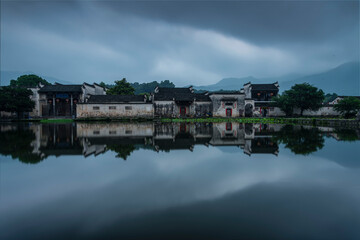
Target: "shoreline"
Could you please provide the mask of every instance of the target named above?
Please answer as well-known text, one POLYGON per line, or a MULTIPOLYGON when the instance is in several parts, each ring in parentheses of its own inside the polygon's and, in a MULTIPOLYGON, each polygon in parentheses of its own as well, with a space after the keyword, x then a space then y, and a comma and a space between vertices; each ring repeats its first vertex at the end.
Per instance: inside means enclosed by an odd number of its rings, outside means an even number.
POLYGON ((307 125, 317 126, 334 127, 343 127, 360 128, 360 121, 356 119, 330 118, 297 117, 289 118, 284 117, 274 118, 219 118, 212 117, 208 118, 90 118, 78 119, 64 118, 42 119, 11 119, 5 120, 1 119, 0 123, 19 122, 53 123, 62 123, 85 122, 93 123, 94 122, 128 122, 130 123, 145 122, 178 123, 214 123, 227 122, 250 123, 275 124, 307 125))

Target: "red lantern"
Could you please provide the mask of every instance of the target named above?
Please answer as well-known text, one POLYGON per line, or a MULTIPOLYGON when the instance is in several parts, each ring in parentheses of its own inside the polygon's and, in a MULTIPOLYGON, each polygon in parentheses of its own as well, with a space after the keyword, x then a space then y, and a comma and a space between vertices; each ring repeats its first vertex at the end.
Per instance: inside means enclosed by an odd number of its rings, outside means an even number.
POLYGON ((258 93, 256 94, 259 96, 262 94, 258 93))
POLYGON ((60 101, 60 99, 56 99, 56 102, 59 103, 60 101))
POLYGON ((48 103, 51 104, 52 102, 51 98, 50 100, 49 98, 48 103))
POLYGON ((66 99, 67 104, 69 101, 69 99, 66 99))
POLYGON ((73 101, 76 105, 77 101, 75 98, 73 101))

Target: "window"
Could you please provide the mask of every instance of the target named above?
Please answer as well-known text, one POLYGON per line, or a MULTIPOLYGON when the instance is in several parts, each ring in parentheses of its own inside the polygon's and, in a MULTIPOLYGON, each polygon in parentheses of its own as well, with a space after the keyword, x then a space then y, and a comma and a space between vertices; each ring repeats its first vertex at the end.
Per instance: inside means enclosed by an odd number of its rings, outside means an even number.
POLYGON ((116 134, 118 132, 114 131, 109 131, 109 134, 116 134))
POLYGON ((126 129, 125 134, 132 134, 132 130, 127 130, 126 129))
POLYGON ((116 110, 116 106, 109 106, 109 110, 116 110))
POLYGON ((100 134, 100 131, 97 130, 92 132, 94 133, 92 134, 96 135, 100 134))
POLYGON ((100 109, 99 106, 93 106, 93 110, 99 110, 100 109))
POLYGON ((132 106, 125 106, 125 110, 132 110, 132 106))
POLYGON ((232 106, 234 104, 231 102, 226 102, 225 105, 228 106, 232 106))

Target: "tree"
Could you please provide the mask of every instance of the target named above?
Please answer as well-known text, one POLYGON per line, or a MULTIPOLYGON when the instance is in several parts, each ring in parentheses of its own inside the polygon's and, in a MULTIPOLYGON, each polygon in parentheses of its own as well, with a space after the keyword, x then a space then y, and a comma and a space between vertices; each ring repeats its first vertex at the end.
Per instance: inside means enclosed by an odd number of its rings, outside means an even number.
POLYGON ((138 94, 147 93, 152 93, 155 88, 158 87, 174 88, 175 87, 174 83, 173 83, 168 80, 165 80, 160 82, 155 81, 147 83, 141 83, 136 82, 132 84, 131 84, 135 89, 135 94, 140 95, 138 94))
POLYGON ((35 140, 35 136, 34 132, 30 130, 23 125, 17 125, 15 130, 4 131, 0 133, 0 154, 5 156, 10 155, 13 159, 17 159, 22 162, 25 163, 35 164, 39 162, 45 158, 39 154, 33 153, 33 147, 31 143, 35 140))
POLYGON ((99 85, 104 88, 106 88, 106 84, 102 81, 102 83, 101 81, 99 85))
POLYGON ((316 128, 304 128, 302 125, 300 128, 296 126, 286 125, 279 131, 275 134, 273 138, 278 144, 282 143, 286 146, 284 147, 290 149, 293 153, 297 154, 306 155, 317 151, 323 148, 325 140, 320 131, 316 128))
POLYGON ((292 109, 299 108, 302 116, 304 110, 311 110, 315 111, 319 109, 322 105, 324 98, 324 92, 311 85, 307 83, 301 84, 295 84, 291 89, 286 91, 279 97, 275 97, 274 100, 278 105, 287 115, 291 112, 292 114, 292 109))
POLYGON ((331 93, 333 94, 328 93, 327 95, 326 93, 323 103, 327 103, 331 102, 336 99, 338 95, 335 93, 331 93))
POLYGON ((360 101, 358 98, 354 97, 345 97, 345 98, 341 100, 336 104, 334 105, 334 109, 337 111, 346 118, 355 117, 357 112, 360 111, 360 101))
POLYGON ((118 144, 109 144, 111 145, 107 145, 107 147, 108 149, 117 153, 116 157, 119 158, 123 158, 121 159, 126 160, 131 154, 135 149, 135 146, 131 144, 124 144, 126 145, 118 144))
POLYGON ((23 75, 17 78, 17 80, 11 80, 10 82, 10 86, 15 87, 25 87, 29 88, 38 86, 39 82, 40 83, 44 85, 50 85, 50 83, 46 80, 36 75, 32 74, 28 75, 23 75))
POLYGON ((131 85, 131 84, 126 81, 126 78, 124 78, 121 80, 115 81, 115 86, 107 91, 107 94, 112 95, 134 95, 135 90, 131 85))
POLYGON ((278 107, 284 112, 285 112, 286 116, 291 116, 293 112, 294 104, 293 100, 287 93, 287 91, 285 91, 283 95, 280 95, 276 96, 273 98, 272 99, 275 103, 274 105, 278 107))
POLYGON ((16 112, 18 115, 18 117, 20 117, 20 113, 25 112, 30 112, 34 108, 35 104, 29 97, 33 94, 31 90, 24 88, 18 88, 6 86, 7 87, 2 87, 0 90, 0 111, 12 112, 16 112))

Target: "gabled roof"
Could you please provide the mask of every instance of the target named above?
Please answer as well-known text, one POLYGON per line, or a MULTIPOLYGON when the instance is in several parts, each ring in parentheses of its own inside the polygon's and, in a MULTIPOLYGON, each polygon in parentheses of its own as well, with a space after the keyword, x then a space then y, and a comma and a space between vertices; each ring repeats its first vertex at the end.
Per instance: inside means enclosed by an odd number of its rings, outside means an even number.
POLYGON ((55 85, 47 85, 43 87, 38 91, 39 93, 50 92, 82 92, 82 85, 65 85, 57 84, 55 85))
POLYGON ((279 90, 277 86, 274 84, 251 84, 252 90, 270 90, 277 91, 279 90))
POLYGON ((87 102, 88 103, 140 103, 138 102, 144 103, 144 95, 91 95, 87 102))
POLYGON ((193 93, 190 88, 161 88, 160 86, 154 94, 154 100, 157 101, 173 101, 171 100, 180 101, 191 101, 195 100, 206 101, 210 101, 209 95, 193 93))

